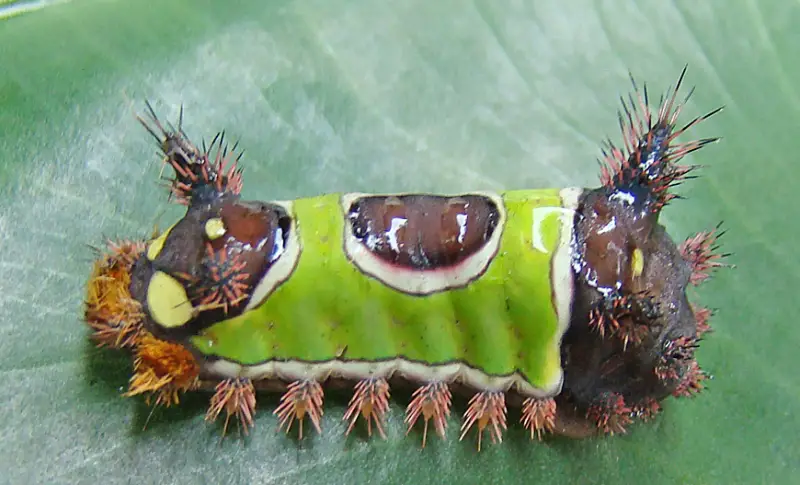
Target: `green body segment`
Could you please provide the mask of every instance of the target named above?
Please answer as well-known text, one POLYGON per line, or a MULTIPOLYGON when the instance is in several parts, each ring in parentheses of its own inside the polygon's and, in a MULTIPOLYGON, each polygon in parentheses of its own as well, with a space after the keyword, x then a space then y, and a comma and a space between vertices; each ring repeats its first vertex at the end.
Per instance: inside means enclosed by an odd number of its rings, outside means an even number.
POLYGON ((464 287, 422 296, 405 294, 362 272, 348 258, 343 249, 344 213, 339 194, 296 200, 293 207, 303 250, 291 277, 276 289, 263 304, 237 317, 215 324, 191 339, 192 345, 203 354, 216 356, 244 365, 255 365, 271 360, 318 361, 380 361, 401 358, 429 365, 462 362, 489 375, 508 375, 519 371, 533 387, 546 388, 561 375, 560 339, 563 333, 554 304, 554 289, 551 280, 552 260, 561 240, 563 209, 558 189, 502 192, 506 216, 499 248, 484 274, 464 287), (545 215, 534 230, 534 209, 545 215))

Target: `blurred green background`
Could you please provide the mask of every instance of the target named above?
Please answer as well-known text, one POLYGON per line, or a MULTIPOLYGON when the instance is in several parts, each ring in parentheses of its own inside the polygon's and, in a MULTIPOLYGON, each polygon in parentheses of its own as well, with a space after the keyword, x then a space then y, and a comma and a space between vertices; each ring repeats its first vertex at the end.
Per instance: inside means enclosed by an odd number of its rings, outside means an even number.
POLYGON ((9 4, 0 25, 0 378, 0 483, 503 483, 784 484, 797 480, 800 383, 795 365, 800 334, 793 309, 800 265, 794 251, 800 225, 795 215, 797 130, 800 125, 800 4, 795 1, 497 1, 301 1, 80 0, 30 4, 29 12, 11 16, 9 4), (501 446, 488 446, 477 456, 472 442, 458 442, 458 417, 451 418, 448 441, 432 440, 423 452, 417 436, 403 437, 404 397, 394 401, 388 419, 388 440, 343 437, 345 395, 329 394, 322 434, 300 442, 276 433, 275 397, 263 398, 250 439, 220 441, 218 428, 204 424, 205 397, 190 397, 181 409, 156 412, 142 433, 149 410, 138 400, 120 398, 129 374, 128 361, 114 353, 94 350, 81 323, 83 289, 93 255, 86 244, 100 244, 104 237, 141 237, 179 217, 180 208, 167 204, 153 142, 131 116, 149 98, 159 112, 173 120, 181 103, 186 107, 186 130, 197 139, 225 128, 245 146, 245 198, 290 198, 334 191, 453 191, 597 184, 599 143, 607 135, 619 141, 616 116, 619 95, 629 91, 628 70, 659 94, 673 83, 688 62, 687 86, 698 86, 683 120, 725 104, 726 110, 692 131, 685 140, 712 135, 725 138, 687 159, 706 166, 700 179, 686 183, 662 219, 677 240, 724 220, 729 231, 723 241, 738 269, 725 271, 693 293, 694 300, 719 310, 697 359, 714 377, 708 392, 694 400, 670 401, 655 424, 634 426, 626 436, 577 442, 559 439, 531 444, 515 423, 501 446))

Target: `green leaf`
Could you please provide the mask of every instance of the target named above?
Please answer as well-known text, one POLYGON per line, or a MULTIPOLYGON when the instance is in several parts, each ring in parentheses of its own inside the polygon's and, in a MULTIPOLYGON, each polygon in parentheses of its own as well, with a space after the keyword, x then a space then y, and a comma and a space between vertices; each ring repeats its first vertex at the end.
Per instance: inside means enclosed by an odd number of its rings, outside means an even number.
POLYGON ((798 187, 792 166, 800 149, 800 73, 796 61, 800 10, 796 2, 622 2, 356 1, 352 0, 216 2, 180 0, 140 1, 86 0, 35 4, 0 23, 0 272, 0 389, 0 458, 5 483, 170 483, 204 481, 215 483, 717 483, 790 483, 800 464, 800 381, 795 366, 800 333, 792 311, 800 267, 795 252, 800 229, 792 201, 798 187), (738 268, 721 272, 692 296, 719 312, 697 358, 715 377, 708 391, 695 399, 671 400, 655 423, 635 426, 628 435, 582 441, 558 439, 532 444, 514 423, 502 443, 476 454, 473 442, 457 442, 458 417, 451 418, 448 441, 433 439, 420 451, 418 435, 404 437, 402 398, 394 401, 388 419, 388 439, 343 438, 345 395, 329 394, 322 434, 300 442, 276 433, 275 397, 261 399, 254 432, 245 440, 219 440, 219 429, 202 422, 207 396, 189 397, 181 408, 155 412, 142 432, 150 410, 139 400, 121 398, 131 368, 123 355, 94 349, 81 322, 82 300, 93 254, 86 244, 100 245, 105 237, 140 238, 180 216, 157 183, 160 166, 152 141, 132 117, 147 98, 172 119, 184 104, 186 131, 198 138, 225 129, 245 146, 246 198, 281 199, 334 191, 450 191, 597 184, 599 143, 607 134, 619 141, 615 112, 619 95, 629 91, 628 70, 658 93, 671 85, 688 62, 687 83, 698 87, 683 116, 686 120, 724 104, 727 110, 692 130, 688 137, 723 136, 723 141, 692 155, 689 161, 706 165, 701 177, 680 187, 685 199, 670 205, 662 219, 677 240, 725 220, 724 247, 738 268))

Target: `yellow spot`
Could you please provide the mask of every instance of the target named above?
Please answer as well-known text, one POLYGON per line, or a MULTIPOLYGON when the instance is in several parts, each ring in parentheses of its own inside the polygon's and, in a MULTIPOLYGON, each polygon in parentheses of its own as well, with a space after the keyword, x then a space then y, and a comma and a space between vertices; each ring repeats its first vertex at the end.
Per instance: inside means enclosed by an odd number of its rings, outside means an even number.
POLYGON ((226 230, 222 220, 219 218, 210 218, 205 224, 205 231, 207 236, 209 240, 213 240, 217 239, 225 234, 226 230))
POLYGON ((174 226, 173 224, 159 236, 152 241, 149 245, 147 251, 147 258, 151 261, 155 260, 160 253, 163 248, 166 239, 168 235, 174 226))
POLYGON ((157 271, 152 275, 147 292, 147 302, 151 316, 161 327, 173 328, 182 326, 193 317, 193 308, 188 299, 186 291, 182 285, 174 278, 161 271, 157 271))
POLYGON ((631 265, 634 277, 638 277, 642 274, 644 266, 644 255, 640 248, 636 248, 633 252, 631 265))

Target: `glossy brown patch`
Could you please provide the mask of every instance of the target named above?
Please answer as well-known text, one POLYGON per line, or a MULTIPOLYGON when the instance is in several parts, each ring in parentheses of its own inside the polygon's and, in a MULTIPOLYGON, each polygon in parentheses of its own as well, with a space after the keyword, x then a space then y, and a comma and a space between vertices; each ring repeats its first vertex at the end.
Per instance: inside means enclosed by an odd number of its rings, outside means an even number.
POLYGON ((237 202, 224 204, 220 211, 220 216, 227 230, 225 235, 211 243, 216 250, 225 249, 229 255, 236 254, 238 259, 245 263, 246 273, 251 277, 245 282, 251 285, 256 283, 276 260, 281 256, 285 247, 285 242, 291 226, 291 219, 282 206, 268 204, 237 202))
POLYGON ((637 248, 645 252, 652 253, 653 243, 650 237, 657 216, 652 214, 643 207, 636 207, 621 199, 625 196, 618 195, 618 200, 614 200, 602 192, 595 191, 589 194, 584 201, 577 225, 578 236, 577 244, 581 257, 579 275, 592 286, 605 291, 616 290, 641 291, 641 284, 634 280, 632 270, 633 253, 637 248))
POLYGON ((352 235, 365 245, 369 251, 388 263, 412 269, 429 270, 456 265, 473 255, 483 247, 497 228, 500 217, 499 209, 490 198, 479 195, 466 195, 454 197, 416 194, 396 196, 370 196, 358 199, 350 205, 348 216, 352 224, 352 235))
POLYGON ((163 329, 147 319, 146 323, 150 331, 162 338, 184 338, 218 321, 239 314, 245 307, 253 288, 284 252, 291 225, 291 217, 281 205, 241 201, 232 197, 219 200, 213 204, 200 204, 190 207, 184 217, 174 226, 165 240, 162 249, 153 261, 141 258, 132 271, 131 294, 147 311, 146 298, 149 281, 155 271, 162 271, 178 278, 183 284, 197 315, 181 328, 163 329), (211 240, 206 233, 206 223, 213 218, 220 218, 225 232, 211 240))
POLYGON ((659 401, 673 393, 687 370, 682 361, 668 367, 676 375, 669 379, 659 378, 656 370, 664 367, 665 343, 676 339, 693 338, 697 332, 697 323, 686 295, 692 268, 653 214, 631 194, 602 188, 583 195, 576 218, 573 267, 576 274, 576 291, 570 328, 565 336, 562 351, 565 375, 562 401, 576 408, 576 418, 590 420, 604 432, 621 432, 627 408, 645 402, 659 401), (633 251, 640 250, 642 262, 638 276, 633 269, 633 251))

